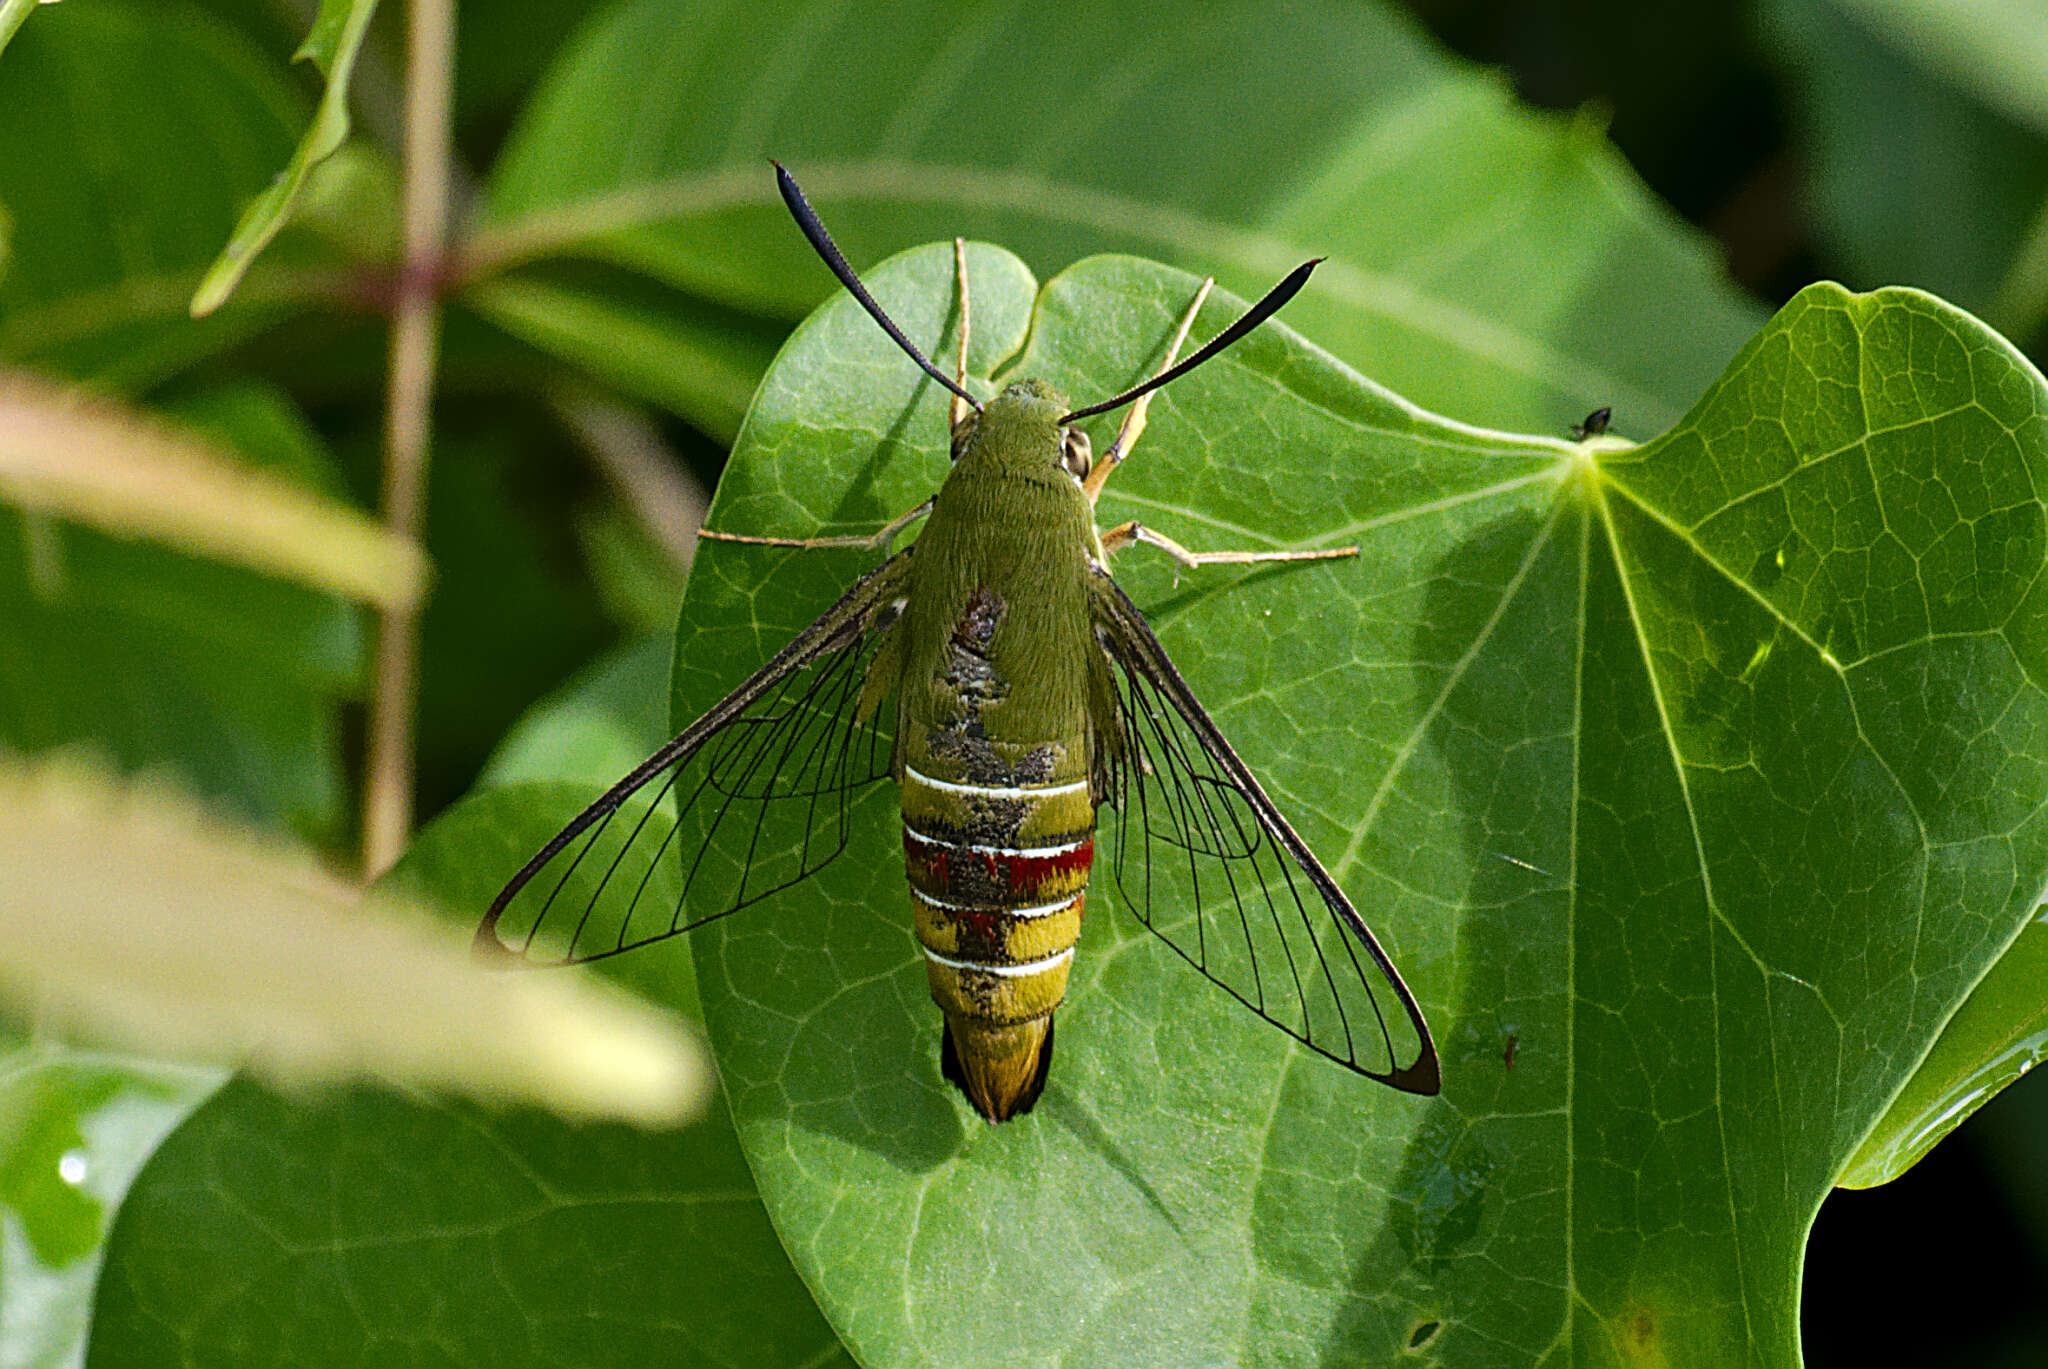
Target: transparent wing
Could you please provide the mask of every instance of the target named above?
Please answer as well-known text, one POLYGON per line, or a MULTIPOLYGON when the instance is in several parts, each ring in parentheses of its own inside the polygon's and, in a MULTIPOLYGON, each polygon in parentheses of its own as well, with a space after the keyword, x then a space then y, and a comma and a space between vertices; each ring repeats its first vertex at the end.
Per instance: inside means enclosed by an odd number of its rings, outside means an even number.
POLYGON ((905 550, 868 575, 761 669, 589 806, 528 861, 494 900, 474 935, 479 954, 546 965, 597 960, 676 935, 745 908, 816 873, 847 847, 849 806, 860 789, 890 774, 891 745, 878 696, 863 697, 872 664, 900 615, 910 552, 905 550))
POLYGON ((1411 1092, 1434 1094, 1441 1072, 1429 1029, 1413 996, 1367 925, 1221 735, 1171 662, 1135 605, 1105 573, 1097 571, 1094 594, 1096 635, 1110 661, 1115 714, 1099 782, 1115 834, 1112 874, 1126 907, 1207 978, 1304 1045, 1362 1074, 1411 1092))

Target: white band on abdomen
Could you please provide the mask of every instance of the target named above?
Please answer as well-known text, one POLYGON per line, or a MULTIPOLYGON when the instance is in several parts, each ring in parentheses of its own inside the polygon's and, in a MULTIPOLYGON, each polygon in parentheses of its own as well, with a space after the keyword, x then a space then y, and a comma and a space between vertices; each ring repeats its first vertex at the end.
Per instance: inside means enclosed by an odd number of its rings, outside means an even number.
POLYGON ((1014 848, 953 841, 924 834, 905 821, 902 827, 906 834, 928 845, 953 850, 963 850, 979 854, 1031 858, 1047 858, 1071 853, 1092 842, 1092 833, 1083 839, 1049 846, 1033 848, 1014 848))
POLYGON ((1057 902, 1013 908, 992 907, 952 903, 929 895, 913 886, 911 890, 913 897, 931 907, 948 913, 1014 917, 1027 920, 1056 914, 1069 909, 1080 895, 1076 894, 1057 902))
POLYGON ((1006 977, 1020 977, 1040 973, 1057 967, 1074 956, 1074 948, 1070 947, 1054 955, 1040 960, 1014 965, 993 965, 956 959, 937 952, 920 944, 926 957, 936 963, 955 969, 995 974, 1006 977))
POLYGON ((1003 799, 1026 799, 1087 791, 1090 782, 1086 779, 1045 786, 1004 786, 982 785, 942 780, 924 775, 906 763, 904 769, 907 777, 926 787, 946 792, 1003 799))

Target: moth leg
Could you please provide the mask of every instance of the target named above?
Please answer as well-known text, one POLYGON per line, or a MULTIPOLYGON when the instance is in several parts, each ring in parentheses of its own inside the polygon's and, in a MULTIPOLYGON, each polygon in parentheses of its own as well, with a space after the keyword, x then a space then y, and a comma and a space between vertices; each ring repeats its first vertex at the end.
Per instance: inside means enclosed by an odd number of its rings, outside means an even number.
MULTIPOLYGON (((956 236, 954 243, 957 291, 960 318, 958 330, 958 347, 955 379, 964 389, 967 373, 970 324, 968 275, 964 240, 956 236)), ((949 432, 957 431, 972 407, 956 393, 951 399, 949 414, 949 432)))
MULTIPOLYGON (((1141 396, 1128 410, 1115 439, 1101 458, 1096 461, 1082 484, 1092 506, 1096 502, 1112 470, 1129 455, 1146 426, 1148 406, 1157 390, 1141 396)), ((1203 280, 1190 306, 1180 320, 1166 354, 1155 376, 1172 367, 1194 321, 1215 281, 1210 277, 1203 280)))
POLYGON ((702 538, 747 544, 812 549, 839 547, 857 547, 874 548, 888 545, 898 533, 931 511, 933 500, 928 498, 873 533, 810 538, 792 538, 735 534, 700 527, 697 534, 702 538))
POLYGON ((1283 561, 1303 561, 1341 559, 1358 555, 1358 548, 1354 546, 1333 549, 1194 552, 1163 534, 1132 520, 1104 531, 1101 536, 1104 552, 1110 554, 1137 543, 1143 543, 1164 551, 1177 562, 1190 568, 1214 564, 1241 564, 1283 561))

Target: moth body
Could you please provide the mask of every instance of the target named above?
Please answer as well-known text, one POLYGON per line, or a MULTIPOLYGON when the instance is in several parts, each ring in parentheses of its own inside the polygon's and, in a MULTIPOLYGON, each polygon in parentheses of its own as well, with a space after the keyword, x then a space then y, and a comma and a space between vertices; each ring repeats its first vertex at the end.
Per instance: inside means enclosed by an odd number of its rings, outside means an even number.
POLYGON ((896 757, 912 908, 933 997, 946 1016, 943 1067, 986 1117, 1002 1121, 1035 1101, 1051 1058, 1051 1016, 1064 997, 1093 856, 1096 792, 1094 757, 1111 685, 1088 618, 1089 563, 1096 539, 1090 503, 1063 461, 1065 399, 1041 384, 1023 381, 991 400, 968 433, 911 556, 908 603, 874 669, 899 669, 896 757))
POLYGON ((750 908, 824 870, 854 839, 854 796, 888 776, 898 781, 912 920, 931 995, 944 1015, 940 1072, 994 1123, 1030 1109, 1044 1087, 1079 934, 1101 805, 1115 815, 1110 869, 1124 906, 1199 974, 1293 1040, 1355 1073, 1412 1093, 1438 1092, 1440 1066, 1421 1007, 1368 925, 1216 726, 1107 565, 1109 554, 1143 541, 1192 566, 1346 559, 1356 547, 1193 552, 1135 520, 1098 531, 1093 514, 1105 480, 1138 440, 1150 394, 1246 336, 1301 289, 1317 262, 1306 262, 1187 359, 1173 360, 1209 289, 1197 290, 1157 372, 1142 384, 1079 410, 1043 382, 1017 381, 986 401, 968 389, 966 244, 954 242, 960 321, 958 377, 948 377, 915 347, 860 282, 786 171, 776 168, 781 194, 817 252, 895 344, 952 394, 952 469, 936 495, 869 536, 792 538, 710 531, 703 536, 776 547, 882 546, 922 516, 917 542, 868 572, 765 664, 572 819, 513 875, 478 922, 474 946, 489 963, 584 963, 627 953, 750 908), (1115 441, 1095 463, 1079 420, 1129 407, 1115 441))

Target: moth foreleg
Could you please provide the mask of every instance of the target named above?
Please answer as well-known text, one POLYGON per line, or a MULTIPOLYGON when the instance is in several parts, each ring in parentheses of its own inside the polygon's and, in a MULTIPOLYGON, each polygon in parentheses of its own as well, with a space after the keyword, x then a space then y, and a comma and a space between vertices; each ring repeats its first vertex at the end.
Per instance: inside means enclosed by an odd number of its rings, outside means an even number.
MULTIPOLYGON (((1140 396, 1127 412, 1115 439, 1102 458, 1094 464, 1083 484, 1092 506, 1097 500, 1111 471, 1130 454, 1146 425, 1149 405, 1156 390, 1140 396)), ((1194 321, 1215 281, 1210 277, 1203 280, 1190 305, 1180 320, 1163 360, 1154 375, 1162 374, 1174 365, 1194 321)))
MULTIPOLYGON (((964 239, 956 237, 954 243, 957 294, 959 309, 958 345, 955 381, 964 388, 967 374, 970 325, 968 274, 964 239)), ((970 404, 958 394, 953 394, 949 412, 949 432, 957 430, 970 411, 970 404)))
POLYGON ((749 544, 810 549, 841 547, 859 547, 874 548, 888 545, 898 533, 930 512, 933 501, 928 498, 873 533, 810 538, 792 538, 736 534, 700 527, 698 536, 709 539, 749 544))
POLYGON ((1215 564, 1241 564, 1265 562, 1326 560, 1347 558, 1359 554, 1356 546, 1327 549, 1246 551, 1240 550, 1197 552, 1188 549, 1169 537, 1132 519, 1105 531, 1100 535, 1104 552, 1110 554, 1137 543, 1142 543, 1162 550, 1179 563, 1190 568, 1215 564))

